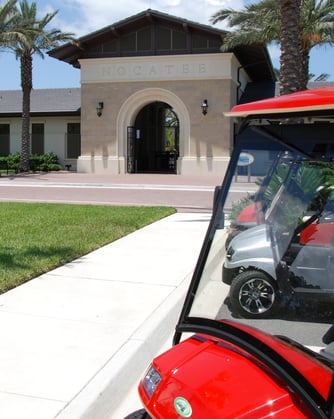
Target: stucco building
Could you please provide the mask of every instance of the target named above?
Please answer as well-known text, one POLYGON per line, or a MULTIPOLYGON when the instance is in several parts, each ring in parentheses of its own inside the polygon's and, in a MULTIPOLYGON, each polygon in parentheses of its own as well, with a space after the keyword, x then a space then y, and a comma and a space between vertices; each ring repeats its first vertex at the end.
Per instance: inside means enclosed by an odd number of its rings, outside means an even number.
MULTIPOLYGON (((223 112, 230 109, 235 103, 274 95, 275 76, 266 48, 259 45, 241 47, 224 54, 220 50, 226 31, 193 22, 149 9, 79 39, 77 44, 66 44, 49 52, 50 56, 63 61, 77 68, 81 73, 80 131, 81 135, 80 150, 76 149, 78 156, 73 165, 79 172, 94 173, 180 173, 189 175, 193 173, 205 175, 223 173, 226 169, 233 144, 233 128, 230 121, 223 117, 223 112)), ((66 124, 63 152, 60 156, 61 161, 69 161, 68 148, 68 127, 66 124)), ((70 123, 69 118, 75 115, 67 115, 65 119, 70 123)))
MULTIPOLYGON (((32 154, 41 154, 52 152, 58 156, 62 166, 71 165, 72 170, 76 170, 77 159, 81 152, 80 124, 81 116, 81 88, 65 88, 63 89, 33 89, 31 93, 30 120, 30 149, 32 154)), ((22 116, 22 91, 10 90, 0 91, 0 156, 6 156, 10 154, 20 153, 21 148, 22 116)))

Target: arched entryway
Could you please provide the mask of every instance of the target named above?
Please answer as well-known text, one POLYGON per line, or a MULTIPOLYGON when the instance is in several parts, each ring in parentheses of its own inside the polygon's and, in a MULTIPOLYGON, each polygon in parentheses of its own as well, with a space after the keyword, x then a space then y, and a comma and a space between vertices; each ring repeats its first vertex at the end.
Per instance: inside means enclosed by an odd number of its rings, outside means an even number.
POLYGON ((176 113, 169 104, 161 101, 154 101, 143 107, 138 113, 135 119, 134 126, 128 127, 128 172, 133 173, 176 173, 177 165, 177 160, 179 153, 179 120, 176 113))
POLYGON ((156 102, 164 102, 177 116, 179 124, 179 140, 179 158, 177 164, 177 173, 182 173, 182 163, 184 156, 189 156, 190 144, 190 119, 188 111, 183 101, 176 95, 170 91, 165 89, 149 87, 136 92, 127 99, 121 106, 117 119, 117 152, 119 157, 124 163, 124 165, 119 165, 121 174, 124 167, 124 173, 135 173, 134 150, 136 132, 135 129, 136 120, 140 112, 147 106, 156 102))

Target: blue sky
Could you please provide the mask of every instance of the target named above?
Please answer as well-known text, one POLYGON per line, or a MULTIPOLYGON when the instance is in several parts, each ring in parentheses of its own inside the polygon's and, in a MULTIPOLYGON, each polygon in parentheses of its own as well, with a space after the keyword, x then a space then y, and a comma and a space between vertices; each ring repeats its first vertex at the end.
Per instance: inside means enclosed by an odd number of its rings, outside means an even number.
MULTIPOLYGON (((251 1, 233 0, 122 0, 117 1, 95 0, 35 0, 39 12, 41 16, 58 9, 58 13, 50 25, 63 31, 72 32, 78 37, 90 33, 149 8, 205 24, 209 24, 210 16, 220 9, 228 7, 235 9, 241 8, 251 1)), ((46 53, 44 59, 35 56, 33 62, 33 88, 80 87, 80 71, 67 64, 51 58, 46 53)), ((1 73, 0 82, 0 90, 20 89, 20 72, 19 63, 11 53, 0 51, 0 62, 1 73)), ((311 55, 310 66, 310 72, 318 75, 322 73, 330 74, 329 80, 334 80, 334 45, 320 48, 315 48, 311 55)), ((279 68, 279 47, 274 47, 269 49, 274 66, 279 68)), ((217 27, 224 28, 220 23, 217 27)), ((5 2, 0 0, 1 5, 5 2)))

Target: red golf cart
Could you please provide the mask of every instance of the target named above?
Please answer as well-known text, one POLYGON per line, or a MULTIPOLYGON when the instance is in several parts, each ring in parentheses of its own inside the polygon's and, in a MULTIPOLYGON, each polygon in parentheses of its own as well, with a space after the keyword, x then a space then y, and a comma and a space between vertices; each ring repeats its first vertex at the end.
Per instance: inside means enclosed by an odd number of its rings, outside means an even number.
POLYGON ((141 418, 170 419, 177 418, 244 419, 277 418, 281 419, 314 418, 334 418, 334 328, 334 243, 333 239, 334 183, 334 88, 312 90, 236 106, 225 116, 234 119, 237 134, 229 167, 221 186, 216 188, 212 218, 200 253, 176 329, 172 348, 154 359, 139 384, 139 392, 144 408, 129 415, 128 419, 141 418), (240 169, 240 156, 251 156, 246 176, 240 169), (248 190, 258 190, 253 195, 248 190))

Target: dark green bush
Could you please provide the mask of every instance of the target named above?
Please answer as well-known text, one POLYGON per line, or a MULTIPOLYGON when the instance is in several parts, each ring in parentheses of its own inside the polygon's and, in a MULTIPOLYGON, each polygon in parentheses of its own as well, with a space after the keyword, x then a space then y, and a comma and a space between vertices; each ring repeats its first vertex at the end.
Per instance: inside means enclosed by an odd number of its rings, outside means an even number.
POLYGON ((41 156, 42 159, 41 160, 42 170, 50 171, 51 170, 53 171, 62 169, 59 163, 58 156, 53 153, 52 151, 41 156))
POLYGON ((51 171, 59 171, 61 168, 62 167, 58 164, 50 164, 52 163, 48 164, 47 168, 49 168, 46 170, 51 171))
POLYGON ((14 171, 15 173, 19 172, 20 168, 20 154, 18 153, 14 153, 16 154, 11 154, 7 156, 1 156, 0 159, 2 171, 14 171))
MULTIPOLYGON (((42 155, 33 154, 29 156, 29 167, 31 171, 57 171, 61 169, 61 165, 59 163, 58 156, 53 153, 54 152, 50 152, 42 155)), ((11 171, 15 171, 17 173, 21 170, 20 153, 13 154, 9 154, 8 156, 0 156, 0 166, 3 172, 7 170, 11 171)))

